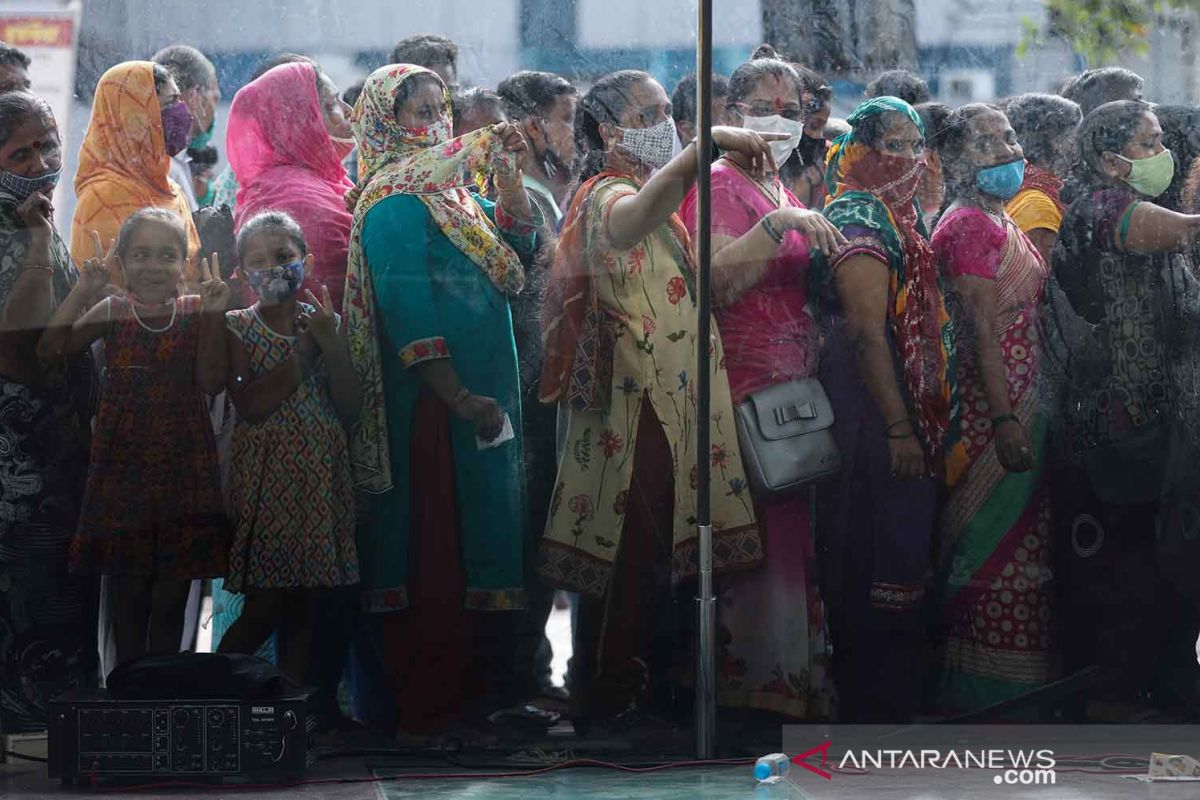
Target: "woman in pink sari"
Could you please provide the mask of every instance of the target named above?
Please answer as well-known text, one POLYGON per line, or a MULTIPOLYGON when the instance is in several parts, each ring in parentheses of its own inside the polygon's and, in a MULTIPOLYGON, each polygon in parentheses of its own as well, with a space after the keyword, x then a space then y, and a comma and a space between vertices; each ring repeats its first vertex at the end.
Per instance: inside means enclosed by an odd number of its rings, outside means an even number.
MULTIPOLYGON (((729 154, 712 166, 712 233, 714 306, 725 354, 733 403, 740 404, 752 393, 795 378, 808 378, 817 371, 818 328, 808 308, 807 285, 810 247, 827 251, 845 240, 821 214, 806 209, 773 173, 761 181, 754 178, 740 155, 729 154)), ((768 557, 760 569, 721 580, 718 619, 718 698, 721 705, 776 712, 795 718, 828 718, 833 704, 822 607, 813 566, 814 557, 810 494, 803 490, 789 495, 755 499, 755 510, 768 557)), ((790 133, 792 138, 770 143, 778 166, 794 152, 802 130, 802 108, 797 76, 791 66, 775 58, 759 58, 742 65, 730 79, 729 109, 735 122, 753 130, 790 133)), ((696 228, 696 193, 694 188, 681 207, 681 217, 694 235, 696 228)), ((713 451, 714 464, 723 454, 713 451)))
POLYGON ((322 284, 328 287, 337 309, 341 311, 352 217, 345 204, 344 195, 352 186, 342 162, 355 146, 346 116, 347 110, 331 80, 310 63, 289 63, 273 68, 238 92, 232 103, 226 143, 227 156, 239 185, 235 218, 235 229, 264 210, 284 210, 300 224, 316 263, 312 273, 305 276, 303 286, 319 297, 322 284))

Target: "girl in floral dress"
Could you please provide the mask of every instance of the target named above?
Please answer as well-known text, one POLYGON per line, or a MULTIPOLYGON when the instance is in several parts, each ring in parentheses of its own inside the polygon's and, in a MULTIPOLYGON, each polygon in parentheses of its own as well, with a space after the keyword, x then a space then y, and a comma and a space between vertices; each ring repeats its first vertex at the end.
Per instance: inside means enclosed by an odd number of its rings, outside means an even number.
POLYGON ((352 585, 359 581, 352 482, 344 423, 352 422, 359 412, 361 393, 327 286, 320 299, 307 292, 308 303, 298 303, 299 288, 314 261, 298 223, 284 212, 265 212, 247 221, 238 233, 238 252, 241 268, 260 299, 251 308, 227 312, 230 392, 239 417, 234 433, 231 458, 231 497, 236 526, 227 581, 228 590, 246 593, 245 610, 221 640, 220 651, 253 654, 272 632, 277 632, 280 668, 304 682, 319 588, 352 585))
POLYGON ((218 394, 225 385, 223 317, 230 288, 218 278, 220 264, 202 259, 200 295, 180 295, 181 278, 187 259, 187 235, 183 222, 173 211, 148 207, 131 214, 105 256, 98 234, 93 234, 94 257, 85 262, 81 279, 57 310, 37 348, 44 361, 84 351, 96 340, 104 340, 106 368, 79 525, 71 547, 71 570, 109 576, 112 583, 114 630, 119 664, 146 653, 169 653, 179 650, 191 580, 224 575, 229 532, 223 510, 215 444, 203 394, 218 394), (123 276, 128 293, 96 300, 114 272, 123 276))

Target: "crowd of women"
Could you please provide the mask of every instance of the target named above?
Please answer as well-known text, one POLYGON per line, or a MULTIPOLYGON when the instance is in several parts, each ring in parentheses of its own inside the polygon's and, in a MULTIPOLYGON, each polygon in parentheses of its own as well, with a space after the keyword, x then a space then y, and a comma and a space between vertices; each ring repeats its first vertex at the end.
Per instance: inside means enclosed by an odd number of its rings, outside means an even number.
MULTIPOLYGON (((223 578, 219 651, 268 654, 293 678, 313 685, 332 725, 344 683, 356 720, 413 736, 435 733, 543 693, 552 697, 544 631, 555 589, 573 593, 569 711, 577 732, 637 726, 686 713, 692 680, 698 425, 710 426, 720 704, 802 720, 884 721, 1033 708, 1019 699, 1061 678, 1089 674, 1093 699, 1167 706, 1191 701, 1189 674, 1200 401, 1200 293, 1190 243, 1200 224, 1200 167, 1188 181, 1189 153, 1167 151, 1168 116, 1141 100, 1141 79, 1123 69, 1094 70, 1049 93, 947 109, 910 73, 883 74, 845 121, 829 119, 833 94, 821 77, 763 47, 716 88, 712 154, 696 148, 694 78, 669 95, 649 73, 627 70, 600 77, 584 92, 551 73, 519 72, 491 91, 458 95, 454 44, 416 36, 344 98, 312 59, 287 53, 267 63, 231 101, 223 174, 184 187, 172 177, 190 143, 199 177, 220 94, 211 62, 184 45, 110 68, 99 81, 80 155, 69 251, 50 202, 64 157, 49 105, 19 84, 0 96, 0 684, 6 730, 37 724, 51 695, 139 656, 194 646, 194 583, 223 578), (815 377, 831 403, 841 469, 831 480, 781 493, 751 490, 734 410, 776 385, 815 377), (712 232, 713 337, 699 342, 694 238, 700 224, 712 232), (711 417, 697 417, 698 349, 711 349, 711 417), (712 161, 712 219, 697 220, 698 160, 712 161)), ((4 66, 29 66, 16 51, 2 51, 4 66)), ((526 705, 525 723, 554 718, 526 705)))

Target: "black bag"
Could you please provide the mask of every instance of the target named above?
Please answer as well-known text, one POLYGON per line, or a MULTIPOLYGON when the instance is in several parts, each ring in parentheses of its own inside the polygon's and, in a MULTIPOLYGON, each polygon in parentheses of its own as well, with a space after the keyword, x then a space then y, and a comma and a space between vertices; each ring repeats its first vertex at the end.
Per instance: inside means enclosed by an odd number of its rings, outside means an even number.
POLYGON ((250 701, 282 698, 302 694, 302 688, 267 661, 248 655, 200 653, 176 653, 178 654, 145 656, 120 665, 108 675, 107 689, 115 698, 134 700, 222 699, 250 701))

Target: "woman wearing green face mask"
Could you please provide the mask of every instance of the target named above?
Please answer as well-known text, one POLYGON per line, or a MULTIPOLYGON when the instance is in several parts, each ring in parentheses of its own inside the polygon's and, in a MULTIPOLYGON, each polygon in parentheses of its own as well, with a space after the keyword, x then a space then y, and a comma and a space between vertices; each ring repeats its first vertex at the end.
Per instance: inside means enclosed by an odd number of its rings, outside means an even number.
POLYGON ((1187 246, 1200 227, 1200 216, 1175 213, 1153 202, 1169 187, 1176 167, 1171 153, 1163 147, 1161 125, 1147 104, 1124 100, 1103 105, 1089 114, 1079 130, 1078 159, 1062 198, 1069 203, 1055 251, 1046 315, 1048 365, 1060 367, 1060 405, 1053 409, 1060 451, 1066 459, 1052 479, 1057 537, 1064 549, 1056 578, 1064 598, 1064 666, 1067 672, 1099 662, 1110 700, 1163 686, 1154 680, 1155 662, 1162 662, 1168 629, 1154 620, 1176 620, 1184 605, 1164 601, 1174 590, 1164 569, 1181 565, 1180 552, 1164 557, 1163 544, 1179 540, 1196 505, 1199 403, 1196 388, 1200 379, 1200 298, 1187 246))

